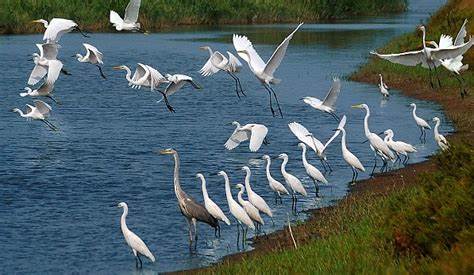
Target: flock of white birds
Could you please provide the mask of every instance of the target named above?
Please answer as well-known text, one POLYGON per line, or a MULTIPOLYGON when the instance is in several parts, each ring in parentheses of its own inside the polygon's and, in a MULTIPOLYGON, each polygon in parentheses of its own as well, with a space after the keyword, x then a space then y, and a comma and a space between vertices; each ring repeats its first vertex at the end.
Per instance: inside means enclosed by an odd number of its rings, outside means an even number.
MULTIPOLYGON (((312 97, 305 97, 301 100, 316 110, 329 114, 339 123, 334 129, 334 135, 325 143, 321 142, 305 127, 299 123, 295 122, 287 124, 290 130, 300 142, 298 146, 301 150, 304 169, 314 183, 318 197, 318 184, 329 184, 325 174, 332 170, 324 152, 336 137, 342 132, 341 145, 342 157, 353 172, 351 183, 357 181, 358 173, 366 170, 363 164, 347 147, 347 137, 345 126, 347 118, 344 114, 341 119, 335 112, 335 105, 341 89, 341 81, 334 77, 330 90, 323 100, 312 97), (324 172, 322 172, 305 157, 309 149, 320 159, 324 172)), ((61 73, 70 74, 63 69, 63 63, 56 58, 61 47, 58 43, 64 34, 76 30, 85 36, 74 21, 60 18, 55 18, 48 22, 42 19, 33 21, 43 24, 46 29, 43 36, 44 44, 37 44, 40 53, 33 53, 34 68, 28 80, 28 86, 34 86, 43 81, 38 88, 27 87, 19 96, 46 97, 59 104, 53 96, 54 85, 61 73)), ((462 64, 462 56, 474 43, 473 39, 463 42, 467 34, 465 21, 454 41, 449 35, 442 35, 439 43, 425 41, 426 31, 424 26, 419 27, 423 34, 423 49, 403 53, 387 54, 371 53, 391 62, 409 66, 421 65, 431 71, 441 66, 454 73, 462 85, 462 79, 459 74, 468 67, 462 64), (433 44, 434 48, 426 47, 433 44)), ((250 70, 262 84, 269 96, 269 105, 273 116, 279 115, 283 117, 276 93, 272 86, 281 82, 273 76, 284 56, 292 38, 302 25, 302 22, 280 44, 266 63, 260 57, 247 37, 234 34, 232 40, 237 55, 247 63, 250 70)), ((233 199, 228 176, 223 170, 217 174, 224 177, 227 201, 230 212, 242 229, 245 241, 246 227, 258 231, 265 223, 260 213, 272 218, 272 210, 262 197, 252 190, 250 181, 251 171, 249 167, 245 166, 241 169, 246 172, 245 185, 240 184, 236 186, 239 190, 237 201, 233 199), (246 192, 248 201, 242 196, 246 192)), ((197 239, 196 222, 201 221, 209 224, 217 230, 221 221, 228 225, 232 224, 222 210, 208 195, 204 175, 196 174, 202 183, 204 205, 199 204, 182 190, 179 179, 179 160, 177 152, 170 148, 160 153, 175 155, 175 191, 182 214, 188 219, 190 229, 190 243, 197 239)), ((159 92, 169 111, 174 112, 174 108, 170 105, 169 97, 188 84, 197 89, 201 88, 191 77, 184 74, 164 75, 149 65, 138 63, 133 76, 130 68, 124 65, 113 68, 126 71, 126 79, 130 88, 139 89, 143 86, 159 92), (158 88, 163 84, 167 84, 163 91, 158 88)), ((384 130, 385 138, 381 138, 378 133, 371 132, 369 126, 370 108, 365 104, 358 104, 351 107, 365 110, 364 131, 370 148, 374 154, 373 175, 379 157, 382 162, 381 172, 388 170, 390 165, 399 162, 406 165, 410 154, 416 152, 416 148, 409 143, 394 140, 394 132, 390 129, 384 130)), ((262 158, 266 161, 266 175, 270 189, 275 193, 275 203, 282 202, 281 195, 292 195, 292 211, 296 212, 297 195, 308 196, 301 179, 285 170, 289 159, 287 154, 283 153, 277 157, 282 160, 281 171, 285 184, 278 181, 270 174, 271 157, 265 154, 262 158)), ((209 58, 199 71, 204 78, 224 70, 233 79, 237 96, 245 96, 240 80, 236 74, 242 69, 242 64, 236 56, 227 50, 227 56, 206 46, 200 49, 209 51, 209 58)), ((234 120, 235 129, 224 145, 230 151, 248 140, 250 152, 257 152, 262 145, 267 143, 268 128, 264 125, 255 123, 243 125, 234 120)), ((122 201, 118 206, 124 209, 121 219, 121 228, 125 239, 136 258, 137 267, 142 265, 140 254, 155 262, 155 258, 142 240, 127 227, 128 205, 122 201)), ((115 11, 110 11, 110 21, 117 31, 142 31, 138 22, 140 0, 131 0, 126 9, 123 20, 115 11)), ((40 100, 34 100, 34 105, 27 104, 25 112, 17 108, 12 110, 24 118, 43 121, 50 129, 57 131, 58 127, 52 124, 48 119, 52 110, 50 105, 40 100)), ((95 65, 99 70, 101 77, 106 78, 102 70, 103 60, 103 53, 92 45, 84 43, 85 55, 76 54, 77 61, 95 65)), ((416 105, 412 103, 414 121, 420 129, 422 143, 426 141, 426 130, 432 129, 428 122, 416 114, 416 105)), ((439 133, 440 118, 434 117, 434 139, 442 150, 449 149, 449 144, 444 136, 439 133)), ((389 89, 380 73, 379 92, 385 97, 389 96, 389 89)), ((434 86, 430 72, 430 84, 434 86)), ((462 88, 461 95, 465 95, 466 91, 462 88)))

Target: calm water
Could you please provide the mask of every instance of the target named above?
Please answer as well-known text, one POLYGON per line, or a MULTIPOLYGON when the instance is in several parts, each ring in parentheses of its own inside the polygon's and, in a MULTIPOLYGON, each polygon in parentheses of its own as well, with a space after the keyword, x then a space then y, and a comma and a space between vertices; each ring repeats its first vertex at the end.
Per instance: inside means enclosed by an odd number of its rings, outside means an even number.
MULTIPOLYGON (((53 105, 52 122, 62 129, 57 133, 50 132, 41 122, 27 122, 8 110, 31 102, 31 98, 19 98, 18 93, 25 85, 32 66, 27 56, 36 50, 34 43, 40 42, 40 35, 0 37, 1 66, 9 72, 0 76, 0 89, 3 95, 0 105, 0 245, 1 273, 131 273, 135 270, 133 257, 123 239, 119 225, 121 210, 110 206, 126 200, 130 208, 128 226, 143 238, 157 258, 155 265, 145 261, 143 272, 152 273, 204 266, 216 261, 225 255, 236 252, 234 227, 223 227, 222 239, 214 239, 212 230, 201 224, 198 229, 200 236, 197 253, 188 252, 187 225, 178 209, 172 186, 172 158, 154 154, 153 150, 174 147, 180 152, 183 189, 201 201, 200 184, 195 177, 196 172, 203 172, 207 178, 210 195, 227 212, 223 178, 209 175, 222 169, 228 171, 232 183, 243 182, 244 173, 239 168, 246 164, 252 168, 254 189, 270 202, 276 216, 276 226, 265 225, 267 232, 281 228, 290 210, 290 200, 285 197, 283 206, 275 206, 264 176, 264 164, 260 157, 265 153, 275 156, 285 151, 291 158, 287 169, 302 179, 310 192, 309 198, 300 200, 300 208, 307 209, 329 205, 346 194, 351 171, 340 155, 340 137, 328 149, 328 158, 335 171, 327 176, 332 187, 322 187, 322 199, 316 201, 312 184, 305 175, 296 141, 286 125, 292 121, 298 121, 310 129, 319 139, 326 141, 336 124, 332 118, 312 110, 298 99, 304 96, 324 97, 333 76, 346 76, 365 60, 369 52, 400 33, 411 30, 435 9, 428 0, 415 2, 408 13, 401 16, 340 22, 336 24, 308 24, 296 35, 276 76, 284 80, 277 88, 285 119, 272 118, 269 111, 267 94, 246 67, 240 77, 249 97, 239 101, 234 94, 233 84, 225 73, 202 79, 197 72, 207 59, 207 53, 197 50, 204 43, 222 51, 231 49, 231 34, 235 32, 249 35, 266 61, 275 46, 294 26, 235 26, 216 29, 196 28, 146 36, 135 34, 94 34, 87 41, 75 33, 64 36, 60 55, 72 76, 61 76, 56 85, 56 96, 63 102, 62 106, 53 105), (145 90, 136 91, 127 87, 123 72, 111 71, 112 66, 122 64, 133 65, 137 62, 151 64, 163 72, 190 74, 205 87, 201 92, 186 88, 170 99, 178 113, 169 114, 163 105, 154 102, 160 97, 145 90), (263 123, 269 127, 269 146, 265 146, 257 153, 250 153, 246 144, 229 153, 222 146, 234 128, 227 124, 234 120, 244 123, 263 123), (94 44, 105 53, 107 81, 103 81, 94 67, 76 62, 70 55, 83 50, 80 43, 85 41, 94 44)), ((338 113, 348 115, 347 131, 351 149, 367 167, 371 167, 373 158, 367 144, 357 143, 363 140, 363 111, 349 108, 353 104, 366 102, 372 110, 370 125, 374 132, 392 128, 398 139, 405 140, 417 146, 419 151, 411 158, 412 163, 423 160, 437 149, 430 133, 426 145, 419 144, 418 133, 407 104, 417 102, 419 115, 427 119, 437 115, 443 120, 441 132, 452 131, 439 106, 403 97, 395 91, 388 101, 382 101, 376 86, 343 81, 342 92, 337 104, 338 113)), ((275 160, 272 166, 274 176, 281 179, 279 171, 280 160, 275 160)), ((310 162, 320 167, 319 161, 311 153, 310 162)), ((302 212, 293 220, 306 218, 302 212)))

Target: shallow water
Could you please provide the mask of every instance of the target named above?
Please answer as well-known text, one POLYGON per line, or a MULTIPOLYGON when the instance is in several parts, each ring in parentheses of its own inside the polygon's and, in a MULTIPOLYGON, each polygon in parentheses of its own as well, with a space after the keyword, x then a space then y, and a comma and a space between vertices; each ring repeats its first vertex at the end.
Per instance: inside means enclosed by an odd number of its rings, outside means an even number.
MULTIPOLYGON (((220 51, 231 50, 231 33, 248 34, 265 61, 270 56, 274 47, 295 25, 249 26, 229 26, 216 29, 204 28, 180 29, 176 31, 145 36, 137 34, 93 34, 87 41, 104 51, 108 79, 103 81, 94 67, 76 62, 70 55, 83 50, 80 43, 86 40, 76 34, 64 35, 60 56, 73 76, 61 76, 56 85, 56 95, 63 105, 53 105, 52 122, 62 129, 57 133, 50 132, 41 122, 27 122, 8 110, 31 102, 31 98, 19 98, 18 93, 25 85, 32 66, 28 57, 42 37, 38 35, 2 36, 0 45, 1 55, 0 64, 10 72, 0 76, 0 89, 3 95, 0 105, 0 161, 0 245, 1 273, 129 273, 135 270, 133 258, 123 239, 119 225, 121 210, 110 206, 124 200, 129 204, 130 212, 127 221, 130 228, 145 240, 157 259, 155 265, 145 261, 143 272, 153 273, 205 266, 228 254, 237 252, 235 241, 235 226, 222 226, 222 237, 215 240, 213 230, 201 224, 198 228, 200 238, 197 253, 188 253, 187 223, 178 210, 172 184, 173 163, 170 157, 156 155, 153 150, 172 147, 180 151, 182 184, 186 192, 201 200, 200 183, 194 176, 200 171, 206 176, 211 197, 228 213, 222 177, 209 175, 220 170, 227 171, 233 184, 243 182, 244 172, 239 169, 244 165, 251 166, 253 188, 267 200, 275 213, 275 226, 267 219, 266 232, 282 228, 290 208, 291 201, 284 197, 284 204, 275 206, 265 178, 264 162, 260 158, 264 153, 274 156, 285 151, 291 157, 287 169, 303 180, 310 194, 307 198, 299 200, 299 209, 321 207, 333 203, 347 193, 351 172, 340 155, 340 137, 329 147, 327 156, 335 172, 327 175, 330 185, 321 189, 322 199, 315 200, 314 187, 305 174, 296 140, 287 127, 288 122, 297 121, 308 127, 323 142, 327 140, 336 124, 332 118, 313 110, 298 99, 304 96, 324 97, 333 76, 346 76, 366 60, 369 51, 382 45, 394 36, 412 30, 444 1, 433 7, 429 0, 413 3, 409 11, 401 16, 338 22, 334 24, 307 24, 295 36, 276 76, 284 79, 276 88, 285 115, 284 119, 272 118, 269 110, 267 94, 246 67, 240 75, 247 97, 241 100, 236 98, 231 79, 223 73, 204 79, 197 72, 208 57, 197 48, 205 43, 220 51), (186 87, 170 99, 177 112, 169 114, 162 103, 155 103, 160 97, 144 89, 137 91, 128 88, 123 73, 110 70, 113 65, 125 64, 133 66, 137 62, 147 63, 164 72, 189 74, 206 88, 198 92, 186 87), (269 127, 269 145, 262 147, 258 153, 249 153, 247 143, 230 152, 222 146, 234 128, 226 124, 234 120, 244 123, 263 123, 269 127)), ((367 103, 371 109, 370 127, 375 133, 392 127, 396 138, 413 144, 419 149, 410 162, 420 162, 437 150, 430 132, 425 145, 418 142, 419 133, 407 104, 417 102, 418 114, 427 119, 436 115, 442 119, 441 132, 450 132, 453 128, 438 105, 404 97, 394 90, 388 102, 382 99, 376 86, 344 81, 337 105, 338 113, 348 115, 347 130, 351 150, 368 169, 373 163, 373 156, 367 144, 362 144, 364 111, 349 108, 352 104, 367 103)), ((273 160, 273 176, 280 179, 279 160, 273 160)), ((314 155, 310 154, 310 162, 321 167, 314 155)), ((292 220, 305 219, 305 214, 301 213, 292 220)))

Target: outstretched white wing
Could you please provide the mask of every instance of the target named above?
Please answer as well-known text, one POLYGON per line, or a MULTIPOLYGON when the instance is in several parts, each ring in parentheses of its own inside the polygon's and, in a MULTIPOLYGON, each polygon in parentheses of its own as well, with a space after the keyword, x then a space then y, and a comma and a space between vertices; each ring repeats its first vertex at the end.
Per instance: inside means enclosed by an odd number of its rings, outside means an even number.
POLYGON ((240 57, 250 64, 250 66, 254 69, 258 71, 262 71, 264 70, 266 65, 265 63, 255 50, 252 44, 249 39, 245 36, 242 36, 234 34, 233 37, 233 44, 235 49, 240 57), (248 54, 240 52, 245 50, 248 54))
POLYGON ((311 133, 302 125, 296 122, 293 122, 288 124, 289 127, 291 131, 297 138, 299 140, 304 143, 309 147, 315 152, 317 153, 318 151, 314 142, 313 143, 313 138, 311 133))
POLYGON ((52 109, 48 104, 40 100, 34 100, 35 106, 38 110, 43 116, 47 117, 52 109))
POLYGON ((423 59, 424 55, 421 49, 417 51, 413 51, 401 53, 391 54, 380 54, 376 52, 371 52, 372 55, 376 55, 381 58, 389 61, 393 63, 399 64, 407 66, 415 66, 423 62, 423 59))
POLYGON ((250 143, 249 147, 250 151, 255 152, 260 148, 268 132, 268 128, 266 126, 259 124, 255 124, 251 129, 251 134, 250 143))
POLYGON ((468 21, 469 20, 465 19, 463 24, 460 29, 460 30, 457 35, 455 39, 454 44, 456 46, 462 45, 467 34, 466 27, 466 25, 468 21))
POLYGON ((228 68, 230 72, 238 72, 241 70, 242 66, 242 64, 237 57, 228 51, 227 50, 228 58, 228 68))
POLYGON ((146 65, 147 68, 149 72, 149 77, 147 85, 149 85, 152 90, 156 88, 162 83, 167 82, 167 79, 157 70, 150 66, 146 65))
POLYGON ((286 53, 289 43, 293 36, 303 24, 304 23, 300 23, 292 33, 286 37, 283 41, 277 48, 266 64, 264 71, 265 74, 269 76, 273 76, 274 73, 280 64, 286 53))
POLYGON ((34 68, 31 73, 28 81, 28 85, 32 86, 37 84, 47 73, 48 72, 48 68, 44 66, 37 64, 34 68))
POLYGON ((334 78, 333 81, 332 85, 326 97, 323 101, 323 105, 324 105, 333 109, 334 109, 334 105, 340 92, 341 88, 341 83, 339 78, 334 78))
POLYGON ((56 81, 58 78, 63 66, 62 62, 58 60, 50 60, 49 62, 48 73, 46 81, 49 85, 53 85, 56 81))
POLYGON ((433 50, 431 54, 434 59, 440 60, 447 59, 451 59, 464 54, 474 43, 474 41, 471 36, 468 42, 465 43, 457 46, 452 46, 444 49, 440 48, 433 50))
POLYGON ((43 44, 38 44, 36 45, 40 48, 41 56, 49 60, 53 60, 57 59, 58 52, 59 48, 59 45, 54 43, 47 43, 43 44))
POLYGON ((51 43, 56 43, 61 39, 62 35, 73 30, 77 25, 74 21, 66 19, 58 18, 54 18, 50 21, 49 25, 44 34, 43 39, 44 40, 51 43))
POLYGON ((167 80, 171 81, 167 88, 166 88, 164 93, 168 96, 169 96, 175 93, 179 90, 187 83, 191 84, 195 89, 201 89, 201 87, 195 83, 191 77, 186 75, 179 74, 175 74, 173 77, 173 82, 169 79, 167 80))
POLYGON ((119 25, 123 23, 123 19, 114 11, 111 10, 110 13, 110 23, 112 23, 114 25, 119 25))
MULTIPOLYGON (((341 131, 340 130, 336 130, 332 137, 326 142, 322 151, 324 152, 331 142, 338 136, 341 131)), ((337 128, 335 129, 341 129, 345 127, 346 121, 346 115, 343 115, 342 119, 341 119, 337 128)))
POLYGON ((250 131, 240 130, 237 129, 239 128, 236 128, 230 137, 226 142, 224 145, 226 149, 231 150, 235 148, 242 142, 248 140, 251 136, 251 135, 250 131))
POLYGON ((220 54, 216 54, 216 52, 214 52, 210 57, 206 63, 204 65, 199 71, 203 76, 210 76, 216 73, 220 70, 219 68, 214 65, 219 63, 222 62, 222 55, 220 54))
POLYGON ((89 44, 85 43, 83 43, 83 44, 87 51, 87 55, 89 55, 89 58, 93 64, 94 63, 96 62, 102 64, 103 64, 102 58, 103 60, 103 54, 95 47, 89 44))
POLYGON ((129 83, 129 85, 144 85, 142 84, 146 81, 150 74, 148 68, 146 67, 148 66, 141 63, 137 63, 138 66, 137 67, 132 78, 132 83, 129 83))
POLYGON ((124 22, 129 23, 136 23, 138 19, 139 12, 141 1, 142 0, 130 0, 130 1, 125 10, 124 21, 124 22))
POLYGON ((441 48, 446 48, 451 47, 453 46, 453 42, 452 37, 448 35, 442 34, 440 37, 439 43, 438 47, 441 48))

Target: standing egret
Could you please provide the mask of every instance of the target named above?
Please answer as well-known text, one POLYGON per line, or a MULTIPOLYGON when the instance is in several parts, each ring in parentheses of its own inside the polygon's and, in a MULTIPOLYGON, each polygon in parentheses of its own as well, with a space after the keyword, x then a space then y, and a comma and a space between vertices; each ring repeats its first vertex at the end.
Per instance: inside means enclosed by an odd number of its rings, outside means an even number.
POLYGON ((182 88, 186 83, 188 83, 192 85, 194 89, 203 89, 196 83, 195 83, 193 79, 189 76, 181 74, 173 74, 175 75, 166 74, 165 76, 167 80, 169 83, 164 92, 158 90, 162 95, 164 97, 157 102, 162 102, 160 101, 164 100, 167 107, 170 112, 175 112, 174 108, 171 106, 168 100, 168 97, 172 95, 182 88))
POLYGON ((34 53, 33 55, 33 59, 35 66, 31 73, 28 81, 28 85, 35 85, 42 79, 47 75, 46 82, 50 85, 54 84, 58 78, 61 72, 63 67, 63 63, 57 59, 59 44, 54 44, 46 43, 44 44, 36 44, 36 45, 40 51, 40 54, 34 53))
POLYGON ((339 78, 333 78, 332 86, 323 101, 313 97, 304 97, 303 100, 305 103, 309 105, 315 109, 329 114, 334 117, 337 121, 339 121, 339 117, 335 114, 334 106, 341 89, 341 82, 339 78))
POLYGON ((150 87, 150 90, 153 91, 159 87, 162 83, 168 83, 168 80, 158 71, 150 66, 141 63, 137 63, 137 67, 132 78, 131 69, 124 65, 118 66, 113 67, 114 70, 126 70, 126 75, 125 77, 129 84, 132 88, 139 89, 143 86, 146 87, 150 87))
POLYGON ((85 43, 83 43, 84 48, 85 47, 86 51, 86 55, 84 56, 78 53, 75 56, 79 62, 84 63, 90 63, 97 66, 101 75, 105 80, 107 78, 106 77, 103 72, 101 65, 103 64, 103 54, 95 47, 89 44, 85 43))
POLYGON ((303 165, 308 176, 312 179, 316 189, 316 197, 319 197, 319 188, 317 182, 321 182, 325 184, 329 184, 327 180, 321 172, 314 166, 309 163, 306 158, 306 146, 304 143, 300 143, 299 142, 298 147, 302 148, 302 159, 303 165))
POLYGON ((275 203, 277 203, 279 197, 281 204, 282 202, 281 195, 284 194, 290 195, 287 189, 285 188, 283 184, 273 178, 270 173, 271 157, 265 154, 262 158, 267 161, 266 168, 266 176, 270 187, 275 193, 275 203))
POLYGON ((52 95, 54 88, 54 84, 51 84, 47 82, 44 82, 38 89, 34 89, 34 90, 29 87, 25 87, 24 90, 27 91, 19 94, 22 97, 28 96, 35 97, 39 97, 41 96, 49 98, 56 103, 59 104, 59 103, 52 95))
POLYGON ((226 72, 230 76, 234 79, 235 83, 235 88, 238 98, 240 98, 240 93, 245 96, 244 92, 241 85, 240 80, 235 74, 241 71, 242 65, 238 58, 228 51, 227 50, 228 58, 218 51, 214 51, 208 46, 204 46, 199 48, 208 51, 210 56, 208 60, 200 70, 201 75, 206 77, 215 74, 221 70, 226 72))
POLYGON ((244 166, 243 165, 242 170, 246 172, 245 181, 245 186, 247 194, 249 200, 257 209, 271 218, 273 217, 272 211, 264 199, 255 192, 252 189, 250 183, 251 170, 248 166, 244 166))
MULTIPOLYGON (((215 202, 210 199, 207 190, 206 185, 206 181, 203 175, 204 174, 199 173, 195 176, 201 180, 203 197, 204 199, 204 205, 207 211, 216 219, 222 221, 228 225, 230 225, 230 222, 221 209, 215 202)), ((219 225, 215 228, 216 230, 215 234, 219 233, 219 238, 220 236, 220 225, 219 225)))
POLYGON ((440 124, 440 120, 438 117, 434 117, 433 120, 436 123, 434 129, 434 138, 439 147, 443 150, 445 150, 449 149, 449 144, 445 137, 441 134, 440 134, 438 129, 440 124))
POLYGON ((285 55, 290 41, 296 32, 304 23, 300 23, 292 33, 289 34, 277 48, 269 59, 266 64, 255 50, 251 42, 247 37, 234 34, 233 37, 233 44, 239 56, 248 63, 249 68, 266 89, 269 95, 270 103, 270 109, 274 117, 276 115, 272 105, 272 93, 274 97, 280 114, 283 118, 283 116, 277 96, 270 84, 277 84, 282 81, 274 77, 273 74, 279 66, 285 55))
POLYGON ((112 10, 110 12, 109 20, 113 25, 117 31, 127 30, 125 31, 138 31, 147 34, 147 33, 140 30, 140 23, 138 23, 139 12, 141 0, 130 0, 125 10, 125 14, 123 20, 116 12, 112 10))
POLYGON ((242 142, 250 139, 249 148, 251 152, 255 152, 259 150, 262 144, 262 143, 266 143, 266 136, 268 132, 268 128, 264 125, 260 124, 248 124, 241 126, 239 122, 235 121, 231 124, 237 127, 224 145, 226 149, 231 150, 235 148, 242 142))
POLYGON ((394 133, 391 129, 387 129, 384 133, 386 135, 384 139, 384 140, 390 149, 394 151, 397 155, 397 158, 401 160, 399 157, 401 155, 405 156, 405 158, 402 163, 404 164, 408 163, 409 155, 407 154, 417 152, 416 148, 412 145, 401 141, 393 141, 394 133))
POLYGON ((379 74, 380 82, 378 85, 380 92, 384 97, 389 97, 390 93, 389 95, 388 89, 389 90, 388 86, 384 83, 383 79, 382 74, 379 74))
POLYGON ((426 142, 426 129, 431 129, 430 125, 423 119, 417 116, 416 111, 417 107, 415 103, 411 103, 410 106, 413 107, 412 115, 417 125, 420 129, 421 134, 419 138, 421 142, 426 142))
POLYGON ((251 219, 256 222, 256 227, 257 231, 259 229, 259 225, 262 226, 264 225, 264 221, 260 215, 259 211, 253 204, 248 201, 244 200, 242 196, 245 190, 245 187, 241 184, 237 184, 236 187, 240 190, 238 194, 238 201, 243 208, 251 219))
POLYGON ((299 179, 286 171, 286 165, 288 162, 288 155, 284 153, 281 153, 278 158, 283 159, 283 161, 281 165, 281 172, 284 178, 287 185, 291 188, 292 192, 292 209, 296 214, 296 210, 297 200, 296 193, 300 193, 302 195, 306 197, 307 193, 303 185, 299 179))
POLYGON ((50 113, 52 109, 48 104, 40 100, 34 100, 34 106, 27 104, 26 105, 27 107, 25 113, 21 110, 17 108, 12 109, 13 112, 17 112, 22 117, 26 117, 24 118, 35 120, 39 120, 46 124, 46 125, 54 131, 60 130, 55 126, 47 119, 50 115, 50 113))
POLYGON ((128 206, 124 201, 118 204, 118 208, 123 208, 123 213, 121 217, 121 230, 127 244, 132 250, 133 254, 134 254, 136 263, 136 267, 139 268, 139 263, 142 268, 142 261, 140 258, 140 254, 148 258, 153 262, 155 262, 155 258, 154 256, 140 237, 139 237, 128 228, 126 222, 126 218, 128 214, 128 206))
POLYGON ((228 176, 224 171, 220 171, 217 175, 223 176, 225 181, 225 188, 226 196, 230 212, 236 218, 237 222, 237 245, 239 244, 240 228, 242 229, 242 244, 244 244, 245 240, 246 231, 242 224, 245 224, 249 228, 255 231, 255 226, 253 222, 244 209, 233 199, 230 186, 230 182, 228 176))
MULTIPOLYGON (((426 30, 424 26, 420 26, 418 29, 422 31, 422 37, 423 49, 419 50, 393 54, 380 54, 376 52, 372 51, 371 54, 378 56, 380 58, 390 61, 390 62, 407 66, 416 66, 420 63, 424 68, 428 68, 430 72, 429 74, 431 87, 434 88, 431 71, 433 67, 436 74, 436 67, 439 66, 440 60, 447 59, 451 59, 464 54, 474 43, 474 41, 471 37, 468 42, 455 46, 448 47, 443 49, 438 48, 434 49, 426 46, 426 30)), ((439 77, 438 79, 438 83, 440 86, 439 77)))
MULTIPOLYGON (((365 172, 365 168, 364 167, 360 161, 353 153, 348 150, 346 143, 346 132, 343 125, 339 125, 339 127, 334 131, 341 131, 342 133, 341 143, 341 147, 343 158, 347 164, 351 167, 352 171, 352 176, 351 183, 354 183, 357 179, 358 175, 358 171, 357 170, 364 172, 365 172)), ((343 119, 344 121, 346 117, 344 114, 343 119)))
POLYGON ((365 109, 366 113, 364 120, 364 130, 366 137, 370 143, 370 147, 375 154, 374 166, 371 174, 373 174, 377 164, 377 154, 381 158, 383 162, 383 167, 382 165, 381 172, 387 165, 389 160, 394 162, 395 156, 394 154, 383 140, 377 134, 370 132, 369 126, 368 124, 368 120, 370 116, 370 111, 369 107, 365 104, 360 104, 358 105, 353 105, 352 108, 365 109))
POLYGON ((82 31, 74 21, 68 19, 58 18, 54 18, 49 22, 43 19, 31 21, 37 23, 41 23, 46 29, 43 36, 43 40, 47 43, 58 43, 62 36, 66 33, 76 30, 80 32, 84 37, 89 37, 82 32, 82 31))
POLYGON ((185 193, 181 188, 179 175, 180 163, 178 152, 172 148, 168 148, 160 151, 159 153, 165 155, 173 155, 174 160, 175 164, 174 169, 174 189, 182 215, 186 217, 189 227, 189 235, 190 249, 192 246, 194 233, 194 245, 196 249, 198 237, 196 225, 197 221, 206 223, 215 229, 218 225, 218 220, 209 213, 204 206, 195 201, 192 197, 185 193))

